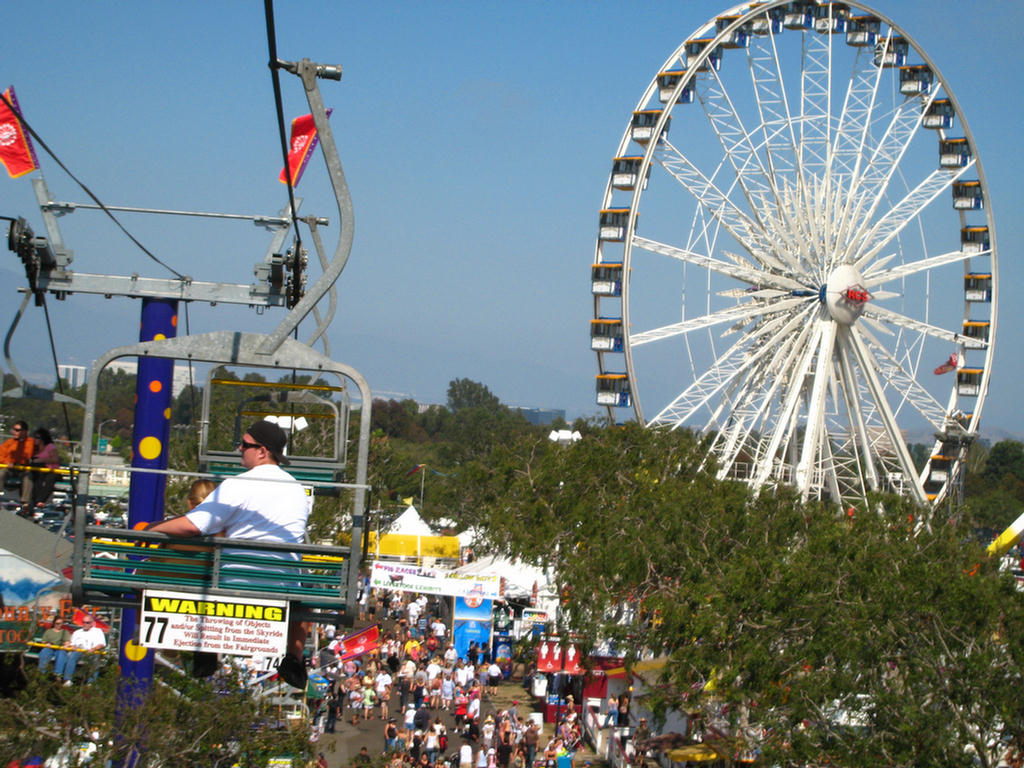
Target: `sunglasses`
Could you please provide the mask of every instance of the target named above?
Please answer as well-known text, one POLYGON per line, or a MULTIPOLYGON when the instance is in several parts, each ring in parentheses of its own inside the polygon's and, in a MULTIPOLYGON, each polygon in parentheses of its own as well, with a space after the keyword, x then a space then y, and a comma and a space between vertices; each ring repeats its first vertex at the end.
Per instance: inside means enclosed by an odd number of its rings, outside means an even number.
POLYGON ((259 444, 249 442, 242 440, 239 444, 240 451, 243 452, 247 449, 255 449, 265 447, 259 444))

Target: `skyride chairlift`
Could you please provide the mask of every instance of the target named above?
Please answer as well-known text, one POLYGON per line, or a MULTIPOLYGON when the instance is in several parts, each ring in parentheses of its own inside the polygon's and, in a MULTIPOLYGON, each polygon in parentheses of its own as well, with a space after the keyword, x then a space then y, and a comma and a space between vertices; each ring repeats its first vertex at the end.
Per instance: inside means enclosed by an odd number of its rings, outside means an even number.
MULTIPOLYGON (((291 600, 293 618, 338 622, 338 614, 355 603, 347 588, 350 569, 358 569, 359 548, 226 539, 217 537, 174 539, 164 534, 87 525, 82 508, 76 510, 72 592, 76 603, 122 607, 136 606, 144 589, 162 589, 207 595, 291 600), (250 566, 244 571, 232 570, 238 567, 250 566)), ((294 339, 285 339, 269 364, 259 350, 267 336, 234 332, 217 332, 115 348, 96 361, 89 375, 84 434, 91 435, 99 374, 113 360, 123 357, 152 357, 265 369, 269 367, 349 378, 358 384, 364 403, 369 403, 370 391, 357 371, 327 358, 294 339)), ((341 487, 355 488, 358 497, 364 494, 369 421, 362 418, 357 485, 341 483, 344 471, 343 454, 323 458, 291 455, 286 470, 316 495, 335 495, 341 487)), ((239 452, 206 450, 206 476, 222 478, 242 471, 239 452)), ((78 498, 86 495, 92 442, 85 442, 78 498)), ((333 416, 337 430, 346 423, 340 408, 333 416)), ((209 412, 204 412, 204 426, 209 423, 209 412)), ((253 418, 267 415, 263 410, 253 418)))
MULTIPOLYGON (((210 597, 290 600, 292 619, 351 623, 357 592, 369 452, 371 393, 361 373, 314 350, 310 344, 323 337, 336 307, 334 285, 348 259, 352 243, 352 204, 316 78, 341 79, 340 67, 319 65, 306 59, 299 62, 276 61, 276 65, 302 79, 337 202, 341 231, 333 260, 327 261, 315 226, 326 221, 306 217, 324 272, 304 296, 301 291, 301 271, 287 272, 303 255, 281 256, 292 212, 286 209, 279 217, 255 217, 255 222, 278 230, 264 262, 255 271, 267 284, 237 285, 194 281, 190 278, 159 279, 86 274, 67 270, 72 253, 65 249, 55 216, 85 206, 52 202, 42 179, 33 180, 49 238, 35 238, 22 220, 17 223, 22 251, 35 251, 26 262, 30 295, 49 292, 61 299, 74 292, 149 299, 289 307, 291 311, 271 334, 222 331, 145 341, 115 348, 96 360, 89 373, 82 433, 82 456, 78 470, 71 591, 76 604, 138 608, 144 590, 161 589, 210 597), (342 488, 352 492, 351 547, 232 540, 214 537, 175 539, 161 533, 87 525, 85 504, 92 465, 92 447, 100 372, 119 358, 137 358, 141 364, 147 360, 182 361, 257 370, 308 374, 314 384, 259 383, 276 395, 250 398, 246 404, 260 403, 260 414, 297 415, 296 406, 333 422, 334 437, 325 456, 290 455, 287 469, 312 493, 337 494, 342 488), (349 384, 355 385, 360 397, 359 439, 354 477, 345 482, 349 384), (290 337, 310 311, 320 323, 307 344, 290 337), (330 293, 330 313, 322 319, 316 304, 330 293), (337 378, 341 385, 322 384, 324 377, 337 378)), ((202 419, 200 476, 221 477, 241 471, 239 453, 211 448, 210 421, 212 378, 208 383, 202 419)), ((187 475, 196 473, 133 467, 134 472, 187 475)), ((234 433, 247 412, 236 413, 234 433)), ((242 434, 232 435, 234 449, 242 434)))

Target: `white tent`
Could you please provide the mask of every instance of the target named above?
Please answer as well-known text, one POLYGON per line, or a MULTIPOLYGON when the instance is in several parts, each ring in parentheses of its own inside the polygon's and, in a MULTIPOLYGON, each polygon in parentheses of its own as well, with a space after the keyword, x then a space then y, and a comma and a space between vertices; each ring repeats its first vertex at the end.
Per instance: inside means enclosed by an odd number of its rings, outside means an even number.
POLYGON ((547 597, 553 597, 556 589, 544 569, 518 561, 495 555, 481 557, 456 569, 455 573, 467 575, 497 575, 505 580, 505 593, 507 597, 528 598, 532 595, 534 586, 536 583, 539 598, 543 601, 547 597))
POLYGON ((400 516, 393 521, 383 533, 400 535, 421 536, 435 536, 434 532, 421 518, 414 506, 410 505, 400 516))

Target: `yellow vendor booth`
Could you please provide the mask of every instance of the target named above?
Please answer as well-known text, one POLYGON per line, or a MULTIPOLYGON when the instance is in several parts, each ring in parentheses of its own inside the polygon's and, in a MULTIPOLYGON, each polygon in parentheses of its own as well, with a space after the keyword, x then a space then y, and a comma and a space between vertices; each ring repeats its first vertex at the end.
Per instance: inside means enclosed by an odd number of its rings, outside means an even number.
POLYGON ((457 537, 435 535, 428 525, 420 517, 416 509, 410 505, 382 534, 370 531, 368 551, 378 557, 443 558, 458 560, 460 553, 460 545, 457 537))

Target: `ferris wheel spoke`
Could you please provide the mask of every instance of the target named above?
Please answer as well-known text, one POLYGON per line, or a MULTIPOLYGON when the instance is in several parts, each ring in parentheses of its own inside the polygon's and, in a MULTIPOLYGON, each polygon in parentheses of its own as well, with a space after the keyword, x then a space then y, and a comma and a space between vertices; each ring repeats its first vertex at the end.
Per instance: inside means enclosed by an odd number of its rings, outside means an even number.
POLYGON ((940 430, 946 419, 947 409, 919 383, 915 376, 872 334, 862 327, 860 332, 870 350, 874 353, 880 375, 884 377, 892 391, 897 393, 914 407, 933 429, 940 430))
POLYGON ((796 427, 795 414, 803 393, 802 383, 807 376, 817 348, 821 344, 822 324, 815 321, 810 342, 794 351, 796 352, 785 362, 784 370, 788 388, 783 407, 777 417, 775 427, 759 459, 759 465, 752 481, 754 488, 760 488, 767 481, 775 465, 775 458, 783 444, 784 440, 788 441, 796 427))
POLYGON ((855 177, 864 157, 866 143, 882 75, 883 69, 874 65, 866 47, 858 48, 852 75, 847 88, 829 159, 830 167, 829 177, 851 179, 855 177))
MULTIPOLYGON (((801 85, 800 144, 799 160, 805 184, 809 184, 813 176, 820 176, 826 166, 831 127, 831 70, 832 34, 805 33, 803 35, 803 47, 801 85)), ((831 21, 831 4, 829 10, 831 21)))
POLYGON ((776 35, 770 34, 763 37, 755 37, 748 49, 748 57, 755 99, 764 136, 764 144, 771 182, 778 199, 778 192, 775 177, 785 174, 795 182, 795 160, 797 153, 797 141, 794 129, 796 123, 791 112, 776 43, 776 35))
POLYGON ((844 496, 840 487, 840 467, 841 463, 834 452, 830 432, 825 424, 822 430, 822 435, 820 441, 820 467, 819 471, 821 484, 828 493, 831 498, 840 499, 844 496))
POLYGON ((698 81, 697 95, 710 125, 717 137, 742 191, 750 210, 761 228, 776 215, 778 197, 770 175, 763 164, 750 135, 736 109, 725 85, 719 76, 717 70, 712 69, 709 76, 698 81))
POLYGON ((852 242, 847 251, 847 256, 857 256, 855 267, 863 270, 885 246, 892 241, 906 225, 918 217, 925 208, 942 192, 947 189, 973 165, 972 159, 964 167, 953 169, 936 169, 892 208, 861 238, 852 242))
POLYGON ((854 372, 851 364, 847 332, 844 328, 838 333, 836 349, 839 367, 841 375, 840 384, 846 409, 849 426, 851 449, 864 471, 864 478, 871 491, 879 491, 879 479, 875 465, 871 458, 870 441, 866 426, 854 372))
POLYGON ((771 347, 772 354, 763 358, 757 368, 752 370, 746 381, 746 385, 732 400, 733 407, 731 428, 725 432, 725 439, 718 451, 720 463, 719 478, 723 479, 728 476, 741 449, 749 443, 753 430, 767 419, 771 408, 785 379, 782 375, 775 375, 779 360, 791 359, 794 349, 803 348, 811 331, 811 324, 805 322, 797 327, 787 329, 785 340, 776 347, 771 347))
POLYGON ((950 331, 915 319, 901 313, 886 309, 872 303, 864 307, 864 314, 869 317, 895 325, 905 329, 929 336, 943 341, 957 344, 962 343, 967 343, 980 347, 987 346, 986 342, 968 337, 956 332, 950 331))
POLYGON ((786 266, 771 254, 772 248, 755 221, 744 213, 707 177, 687 158, 665 139, 657 155, 658 163, 688 191, 695 201, 714 219, 729 232, 761 267, 784 272, 786 266))
POLYGON ((821 330, 814 377, 807 406, 807 419, 800 459, 796 468, 795 483, 801 494, 802 500, 806 501, 808 497, 814 469, 820 454, 824 425, 826 395, 832 380, 832 363, 837 324, 831 320, 820 322, 821 330))
POLYGON ((750 285, 774 288, 788 292, 805 288, 799 282, 785 276, 757 270, 751 267, 744 266, 741 262, 731 263, 722 261, 706 255, 634 235, 631 242, 634 246, 651 252, 670 257, 744 282, 750 285))
POLYGON ((860 221, 870 221, 885 198, 885 192, 920 128, 922 110, 926 110, 936 96, 934 91, 926 97, 923 105, 919 98, 908 97, 897 105, 891 114, 890 121, 859 178, 855 181, 855 188, 861 191, 871 202, 860 221))
POLYGON ((778 317, 767 321, 744 335, 704 373, 700 376, 653 419, 650 423, 682 425, 728 385, 755 367, 776 357, 787 341, 792 339, 795 330, 800 327, 811 308, 788 317, 778 317), (760 338, 760 344, 754 347, 751 343, 760 338))
POLYGON ((864 271, 864 286, 869 288, 903 278, 914 274, 950 264, 968 260, 972 258, 989 256, 992 252, 987 250, 974 253, 967 253, 962 250, 958 250, 908 263, 903 264, 887 269, 875 271, 876 266, 880 264, 880 260, 875 262, 864 271))
POLYGON ((655 341, 684 334, 723 323, 741 320, 749 320, 759 317, 787 311, 807 302, 806 298, 801 297, 780 300, 772 303, 751 302, 727 309, 714 312, 704 316, 630 335, 630 344, 635 347, 655 341))
POLYGON ((875 66, 865 47, 859 48, 853 74, 848 89, 839 127, 837 128, 829 178, 837 176, 841 182, 843 194, 838 197, 834 227, 829 220, 830 235, 829 242, 840 243, 847 241, 852 224, 869 198, 865 195, 856 193, 858 180, 867 161, 868 141, 884 69, 875 66))
POLYGON ((897 422, 876 374, 876 364, 874 358, 860 337, 858 329, 851 327, 850 340, 850 349, 863 376, 875 408, 894 451, 903 475, 903 479, 911 488, 914 496, 919 503, 925 503, 926 499, 923 488, 917 476, 913 463, 897 422))

